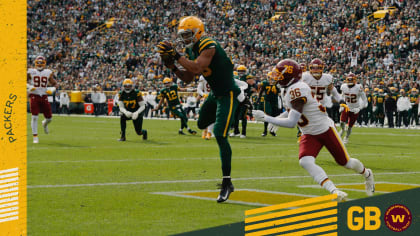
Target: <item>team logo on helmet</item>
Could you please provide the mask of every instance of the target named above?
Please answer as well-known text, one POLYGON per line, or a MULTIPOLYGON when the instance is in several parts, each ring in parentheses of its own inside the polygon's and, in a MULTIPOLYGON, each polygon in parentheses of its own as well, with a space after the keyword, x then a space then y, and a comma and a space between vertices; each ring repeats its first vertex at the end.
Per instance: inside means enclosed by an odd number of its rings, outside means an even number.
POLYGON ((357 79, 356 75, 350 72, 351 73, 347 74, 346 79, 346 83, 349 84, 347 85, 351 87, 353 86, 357 83, 357 79))
POLYGON ((242 76, 246 74, 247 70, 247 68, 243 65, 239 65, 237 68, 237 69, 239 76, 242 76))
POLYGON ((172 79, 168 77, 165 77, 163 81, 163 83, 165 86, 165 87, 169 88, 170 87, 172 83, 172 79))
POLYGON ((295 83, 300 80, 302 73, 302 71, 299 64, 295 61, 291 59, 284 59, 278 63, 272 72, 272 75, 274 79, 275 80, 283 87, 287 87, 294 83, 295 83))

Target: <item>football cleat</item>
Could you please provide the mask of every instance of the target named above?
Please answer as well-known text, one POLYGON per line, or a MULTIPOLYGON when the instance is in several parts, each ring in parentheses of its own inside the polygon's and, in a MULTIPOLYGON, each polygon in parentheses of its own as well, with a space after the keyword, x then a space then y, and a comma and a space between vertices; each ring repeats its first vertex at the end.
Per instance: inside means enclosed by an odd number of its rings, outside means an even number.
POLYGON ((202 139, 206 139, 207 137, 207 132, 208 134, 207 129, 204 129, 202 133, 202 139))
POLYGON ((366 192, 368 196, 372 196, 374 194, 375 190, 375 185, 374 180, 373 173, 371 169, 366 169, 367 172, 369 172, 369 176, 364 179, 366 179, 365 186, 366 188, 366 192))
POLYGON ((179 130, 178 134, 182 135, 186 135, 185 134, 182 130, 179 130))
POLYGON ((277 136, 275 132, 270 132, 271 135, 275 137, 277 136))
POLYGON ((337 194, 337 202, 345 202, 347 199, 348 194, 344 192, 337 189, 336 189, 331 193, 336 194, 337 194))
POLYGON ((240 137, 241 138, 246 138, 246 135, 241 134, 240 137))
POLYGON ((212 136, 211 132, 207 132, 206 138, 204 139, 209 140, 210 140, 212 136))
POLYGON ((34 136, 33 139, 33 143, 39 143, 39 139, 38 136, 34 136))
POLYGON ((49 133, 47 121, 45 119, 44 121, 43 119, 42 124, 45 134, 48 134, 49 133))
POLYGON ((346 137, 344 137, 343 142, 345 144, 349 143, 348 142, 348 138, 346 137))
POLYGON ((217 202, 220 203, 225 201, 228 200, 229 197, 232 192, 234 192, 234 187, 232 183, 231 182, 225 185, 222 184, 221 186, 221 190, 217 199, 217 202))
POLYGON ((197 132, 193 130, 189 129, 188 128, 188 132, 193 135, 197 134, 197 132))
POLYGON ((143 130, 142 134, 142 138, 143 140, 147 140, 147 136, 148 138, 147 134, 147 130, 143 130))
POLYGON ((232 133, 228 136, 233 137, 239 137, 240 135, 240 133, 232 133))
POLYGON ((122 138, 118 139, 118 141, 126 141, 126 138, 124 137, 120 137, 122 138))
POLYGON ((267 132, 264 132, 260 135, 263 137, 267 136, 267 132))

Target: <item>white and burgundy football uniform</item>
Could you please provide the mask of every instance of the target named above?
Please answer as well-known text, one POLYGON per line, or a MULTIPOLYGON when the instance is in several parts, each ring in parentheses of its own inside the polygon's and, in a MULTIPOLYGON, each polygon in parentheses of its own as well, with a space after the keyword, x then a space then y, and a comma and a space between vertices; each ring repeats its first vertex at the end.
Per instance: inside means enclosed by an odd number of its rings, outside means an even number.
POLYGON ((287 107, 291 108, 292 106, 291 102, 296 99, 303 98, 305 102, 298 125, 302 132, 299 148, 299 158, 306 156, 311 156, 316 157, 324 145, 335 159, 336 162, 341 165, 345 165, 349 158, 348 154, 335 128, 334 123, 328 116, 324 107, 312 96, 311 89, 306 83, 300 81, 293 84, 287 88, 285 96, 285 102, 287 107))
POLYGON ((354 127, 353 126, 357 119, 360 110, 362 109, 367 102, 366 96, 363 89, 362 85, 358 84, 353 85, 355 86, 349 87, 346 83, 341 86, 342 95, 349 109, 348 111, 344 110, 341 114, 340 120, 343 122, 348 123, 349 128, 350 127, 354 127), (365 104, 361 107, 360 104, 359 100, 362 100, 362 104, 365 104))
POLYGON ((324 72, 319 80, 315 79, 309 71, 302 73, 302 81, 309 85, 311 89, 312 94, 316 99, 318 101, 324 106, 325 104, 325 100, 324 100, 327 94, 327 90, 329 85, 333 83, 333 79, 332 75, 325 73, 324 72))
POLYGON ((41 111, 47 119, 52 117, 51 107, 48 101, 47 92, 47 86, 49 82, 49 79, 53 72, 49 69, 38 70, 30 68, 27 72, 30 78, 28 84, 34 87, 35 90, 29 91, 30 103, 30 108, 32 115, 38 115, 41 111))

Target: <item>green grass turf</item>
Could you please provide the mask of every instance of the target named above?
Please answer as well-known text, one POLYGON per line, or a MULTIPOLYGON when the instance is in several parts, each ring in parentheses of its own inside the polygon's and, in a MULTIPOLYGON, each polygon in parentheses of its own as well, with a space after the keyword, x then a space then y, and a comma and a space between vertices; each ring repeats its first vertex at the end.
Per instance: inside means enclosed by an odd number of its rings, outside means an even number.
MULTIPOLYGON (((39 144, 32 144, 29 115, 28 117, 28 235, 167 235, 211 227, 244 220, 244 211, 258 207, 238 204, 218 204, 214 201, 150 194, 156 192, 214 190, 221 177, 220 161, 218 155, 218 148, 215 140, 205 141, 199 136, 181 136, 177 134, 181 122, 172 120, 144 120, 144 127, 149 133, 149 140, 145 141, 135 134, 131 121, 127 124, 127 142, 116 142, 119 137, 119 120, 99 117, 77 117, 55 116, 50 126, 50 134, 46 135, 42 133, 41 118, 39 122, 39 144), (156 183, 144 181, 176 181, 179 180, 208 180, 201 182, 170 182, 156 183), (82 184, 97 184, 100 183, 116 183, 112 185, 99 185, 87 186, 82 184)), ((262 124, 249 124, 247 139, 230 138, 233 152, 232 172, 233 182, 236 188, 240 189, 244 188, 317 195, 326 195, 326 190, 315 188, 299 188, 298 185, 315 185, 315 183, 298 163, 298 146, 296 142, 296 129, 279 129, 277 137, 260 137, 262 130, 262 124), (290 178, 259 178, 262 177, 289 177, 290 178), (252 178, 242 180, 234 178, 252 178)), ((407 173, 420 171, 420 163, 419 130, 406 130, 362 128, 354 128, 347 148, 351 156, 357 158, 374 171, 376 181, 419 184, 420 173, 407 173), (392 172, 408 172, 401 174, 380 174, 392 172)), ((317 159, 317 163, 325 169, 335 183, 363 183, 363 178, 359 176, 332 176, 354 173, 337 165, 324 148, 317 159)), ((366 197, 363 192, 348 191, 350 198, 354 199, 366 197)), ((190 126, 196 129, 196 122, 189 121, 190 126)))

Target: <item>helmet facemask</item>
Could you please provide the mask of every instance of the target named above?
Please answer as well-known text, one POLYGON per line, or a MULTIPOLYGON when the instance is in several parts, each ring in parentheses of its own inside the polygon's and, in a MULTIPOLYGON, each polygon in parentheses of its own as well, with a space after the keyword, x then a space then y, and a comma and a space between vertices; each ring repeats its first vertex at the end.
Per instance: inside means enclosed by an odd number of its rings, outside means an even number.
POLYGON ((199 30, 197 29, 192 29, 194 30, 188 29, 186 30, 182 29, 178 31, 178 36, 180 37, 186 48, 190 48, 197 42, 197 38, 196 36, 199 30))
POLYGON ((124 87, 124 91, 127 93, 131 92, 133 89, 133 85, 131 84, 124 84, 123 87, 124 87))
POLYGON ((320 65, 314 64, 316 65, 310 65, 310 72, 315 79, 320 79, 322 75, 323 71, 323 67, 324 66, 320 65))

